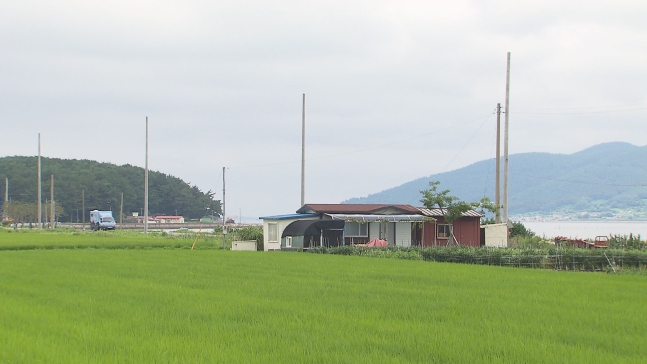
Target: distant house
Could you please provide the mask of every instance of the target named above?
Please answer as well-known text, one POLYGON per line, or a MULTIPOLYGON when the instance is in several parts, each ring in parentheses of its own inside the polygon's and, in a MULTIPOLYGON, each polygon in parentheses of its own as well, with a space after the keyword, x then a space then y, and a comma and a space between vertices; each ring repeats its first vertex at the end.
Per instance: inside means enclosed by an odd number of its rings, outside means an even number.
MULTIPOLYGON (((283 248, 293 248, 292 239, 284 239, 283 233, 287 226, 298 221, 314 221, 319 220, 319 216, 316 214, 289 214, 270 216, 260 217, 263 221, 264 251, 279 250, 283 248)), ((299 241, 295 241, 294 248, 309 248, 310 244, 304 247, 303 243, 303 239, 301 239, 301 246, 299 246, 299 241)))
POLYGON ((160 216, 162 215, 154 217, 154 221, 157 223, 184 223, 185 221, 183 216, 160 216))
MULTIPOLYGON (((449 227, 439 209, 429 209, 407 205, 373 204, 305 204, 293 214, 261 217, 263 224, 265 250, 294 249, 306 249, 318 246, 331 246, 364 244, 376 238, 386 240, 390 246, 446 246, 450 244, 449 227)), ((470 246, 481 246, 480 219, 483 215, 476 211, 469 211, 453 223, 454 235, 459 245, 470 246)))
MULTIPOLYGON (((306 249, 317 246, 331 246, 363 244, 375 238, 386 240, 391 246, 449 246, 449 228, 440 210, 417 207, 408 205, 372 204, 305 204, 293 214, 260 217, 263 222, 265 250, 294 249, 306 249)), ((468 246, 481 246, 480 222, 481 212, 469 211, 453 223, 453 230, 458 244, 468 246)))
MULTIPOLYGON (((429 209, 422 207, 417 208, 424 216, 432 217, 436 220, 434 224, 427 222, 424 223, 418 232, 418 236, 422 236, 421 240, 424 246, 447 246, 451 244, 449 235, 450 231, 448 222, 445 220, 443 212, 439 209, 429 209)), ((461 217, 453 222, 453 232, 458 245, 478 247, 482 245, 480 222, 481 217, 483 217, 483 213, 473 210, 462 213, 461 217)))
POLYGON ((431 217, 426 217, 415 207, 407 205, 371 204, 306 204, 297 211, 297 213, 314 213, 324 220, 340 220, 345 222, 342 245, 357 244, 364 244, 376 238, 388 241, 389 245, 404 246, 418 245, 422 243, 413 232, 415 227, 426 221, 432 223, 435 219, 431 217))

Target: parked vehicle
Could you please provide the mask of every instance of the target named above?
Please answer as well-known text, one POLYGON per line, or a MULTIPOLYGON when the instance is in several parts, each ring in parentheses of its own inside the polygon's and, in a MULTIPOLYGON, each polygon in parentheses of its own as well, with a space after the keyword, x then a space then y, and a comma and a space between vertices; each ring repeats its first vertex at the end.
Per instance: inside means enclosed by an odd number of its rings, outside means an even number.
POLYGON ((114 230, 116 226, 116 223, 112 215, 112 211, 107 211, 91 210, 90 213, 90 224, 92 230, 114 230))

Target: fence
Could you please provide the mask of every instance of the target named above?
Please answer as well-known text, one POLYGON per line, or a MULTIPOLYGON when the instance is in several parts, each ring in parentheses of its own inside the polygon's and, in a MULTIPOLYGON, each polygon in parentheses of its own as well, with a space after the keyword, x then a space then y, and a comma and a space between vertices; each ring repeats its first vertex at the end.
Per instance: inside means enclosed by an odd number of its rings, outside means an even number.
POLYGON ((396 247, 376 248, 370 248, 345 246, 337 248, 324 248, 311 251, 317 253, 400 258, 411 259, 415 257, 427 261, 519 267, 545 269, 587 271, 600 271, 613 270, 620 268, 642 269, 647 267, 647 252, 635 250, 605 249, 550 248, 546 249, 502 248, 443 247, 422 248, 416 247, 400 248, 396 247))

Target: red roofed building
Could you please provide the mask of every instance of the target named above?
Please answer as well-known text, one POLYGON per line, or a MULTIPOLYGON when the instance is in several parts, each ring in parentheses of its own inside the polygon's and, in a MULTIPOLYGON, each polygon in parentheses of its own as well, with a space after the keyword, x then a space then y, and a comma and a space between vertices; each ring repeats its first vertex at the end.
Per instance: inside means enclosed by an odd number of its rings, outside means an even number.
MULTIPOLYGON (((440 210, 433 210, 400 204, 305 204, 293 214, 262 217, 264 226, 264 250, 293 249, 305 249, 316 246, 329 246, 365 244, 374 239, 386 240, 389 245, 402 247, 417 246, 444 246, 453 244, 449 238, 449 226, 440 210), (345 223, 339 227, 334 224, 335 220, 345 223)), ((480 219, 482 214, 476 211, 468 211, 453 223, 454 235, 459 245, 480 246, 480 219)))
POLYGON ((157 216, 153 219, 158 223, 184 223, 185 221, 183 216, 157 216))

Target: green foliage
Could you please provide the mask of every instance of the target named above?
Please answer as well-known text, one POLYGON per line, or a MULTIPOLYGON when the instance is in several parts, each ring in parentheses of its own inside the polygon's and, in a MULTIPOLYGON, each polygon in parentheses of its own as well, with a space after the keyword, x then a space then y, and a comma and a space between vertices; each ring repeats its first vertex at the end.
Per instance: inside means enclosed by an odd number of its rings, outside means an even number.
POLYGON ((647 242, 641 239, 640 233, 636 235, 630 234, 628 235, 611 235, 607 243, 610 248, 624 249, 643 250, 647 250, 647 242))
POLYGON ((449 195, 449 190, 438 191, 439 181, 430 181, 428 189, 419 191, 422 195, 422 199, 420 200, 426 208, 431 209, 439 208, 442 212, 446 221, 451 224, 463 214, 479 205, 465 202, 454 196, 449 195))
POLYGON ((493 218, 482 217, 481 220, 480 224, 482 225, 486 225, 495 224, 495 219, 493 218))
POLYGON ((311 253, 326 254, 345 255, 362 256, 369 257, 390 258, 412 260, 421 260, 420 249, 413 247, 409 248, 389 247, 369 247, 351 246, 347 246, 331 247, 330 248, 322 247, 318 247, 306 250, 311 253))
MULTIPOLYGON (((144 195, 144 168, 127 165, 120 166, 87 160, 68 160, 52 158, 42 158, 42 176, 43 200, 49 196, 49 185, 50 174, 55 176, 55 201, 62 214, 64 221, 76 221, 77 211, 81 209, 82 201, 82 189, 85 194, 85 221, 89 221, 89 211, 95 209, 116 211, 117 218, 122 191, 124 195, 124 212, 127 216, 132 212, 140 212, 143 207, 144 195)), ((178 178, 155 171, 149 171, 149 210, 151 214, 175 215, 175 211, 189 220, 204 216, 207 206, 217 215, 221 214, 221 202, 214 199, 214 192, 203 192, 196 186, 192 186, 178 178)), ((37 157, 0 157, 0 180, 4 184, 5 178, 9 179, 10 188, 9 193, 12 204, 23 203, 33 205, 37 200, 37 180, 36 175, 37 157)), ((15 218, 33 222, 37 220, 37 212, 20 211, 15 218)), ((82 220, 83 211, 78 219, 82 220)))
POLYGON ((524 237, 531 237, 535 236, 535 233, 529 229, 527 229, 523 223, 519 222, 513 222, 512 224, 512 228, 509 229, 510 235, 511 237, 515 237, 519 236, 524 237))
POLYGON ((256 241, 257 247, 257 251, 264 251, 263 243, 264 244, 263 234, 263 230, 262 226, 248 226, 239 229, 235 232, 237 239, 245 241, 256 241))
POLYGON ((619 269, 647 269, 647 252, 631 251, 612 249, 558 249, 540 237, 518 237, 522 239, 517 247, 509 248, 451 247, 431 247, 421 249, 417 247, 402 248, 396 247, 386 247, 374 248, 350 246, 328 248, 318 247, 307 251, 313 253, 376 257, 421 260, 439 262, 445 262, 533 268, 567 270, 590 271, 605 271, 610 269, 609 260, 619 269))
POLYGON ((451 224, 466 212, 477 209, 485 209, 495 214, 498 208, 492 203, 488 197, 484 197, 478 202, 466 202, 455 196, 449 195, 449 189, 439 191, 438 188, 441 182, 437 181, 429 181, 429 188, 421 191, 422 199, 420 200, 426 208, 431 209, 439 208, 442 211, 446 221, 451 224))
POLYGON ((512 247, 525 248, 549 248, 555 245, 549 240, 538 236, 534 235, 519 235, 515 236, 510 239, 512 247))
MULTIPOLYGON (((58 228, 53 230, 19 229, 18 230, 0 229, 0 251, 9 250, 60 249, 190 249, 196 235, 195 233, 187 234, 168 234, 164 232, 151 231, 148 235, 143 235, 142 231, 130 230, 96 231, 77 231, 73 229, 62 229, 58 228)), ((199 234, 200 241, 194 249, 221 249, 221 237, 210 234, 199 234)))
POLYGON ((428 263, 390 259, 364 259, 360 257, 305 254, 172 250, 83 250, 0 251, 0 324, 0 362, 5 363, 379 363, 462 363, 501 362, 526 363, 578 362, 641 363, 647 355, 644 343, 644 324, 647 320, 647 281, 644 277, 557 273, 548 271, 503 269, 496 267, 428 263))

